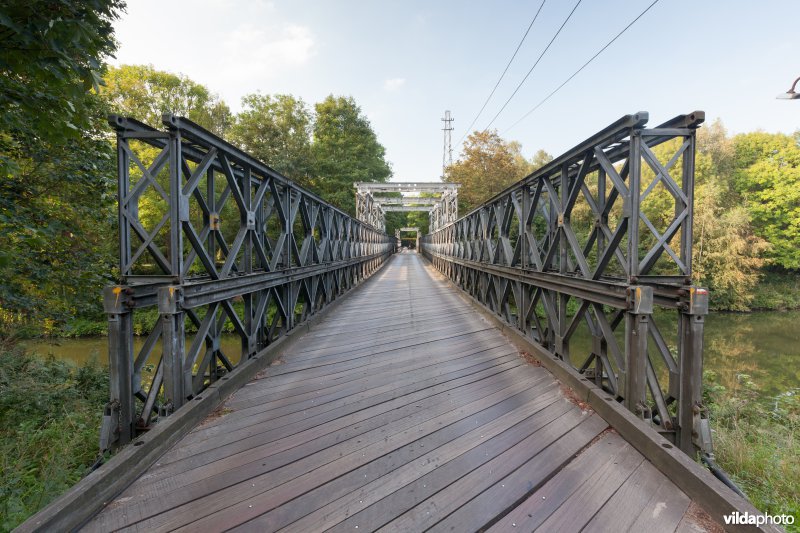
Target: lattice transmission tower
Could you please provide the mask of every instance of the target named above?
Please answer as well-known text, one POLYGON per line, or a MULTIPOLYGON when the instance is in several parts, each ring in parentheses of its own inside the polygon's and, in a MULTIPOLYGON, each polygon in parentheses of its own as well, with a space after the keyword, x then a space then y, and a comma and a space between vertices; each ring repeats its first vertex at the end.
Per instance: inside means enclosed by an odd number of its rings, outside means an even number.
POLYGON ((443 153, 442 180, 444 179, 446 167, 452 164, 452 144, 451 133, 453 129, 452 123, 454 119, 451 116, 451 112, 447 109, 445 112, 445 117, 441 119, 444 123, 443 132, 444 132, 443 153))

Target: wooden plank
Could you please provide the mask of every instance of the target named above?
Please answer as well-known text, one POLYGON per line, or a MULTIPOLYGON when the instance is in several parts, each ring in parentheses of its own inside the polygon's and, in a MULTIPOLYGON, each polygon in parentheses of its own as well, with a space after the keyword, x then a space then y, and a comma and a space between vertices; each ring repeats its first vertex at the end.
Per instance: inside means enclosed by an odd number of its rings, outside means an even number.
MULTIPOLYGON (((453 391, 457 394, 469 392, 493 384, 494 380, 484 381, 487 377, 497 375, 497 379, 505 383, 523 376, 508 374, 511 369, 521 367, 513 362, 506 365, 501 365, 477 372, 467 369, 460 375, 445 375, 421 381, 415 384, 403 387, 391 393, 369 398, 346 406, 305 417, 301 412, 270 420, 268 424, 256 424, 239 429, 216 434, 209 438, 197 441, 193 439, 182 446, 178 459, 184 460, 190 457, 195 464, 208 454, 215 458, 220 456, 217 450, 226 446, 228 455, 292 435, 314 430, 315 436, 319 436, 335 429, 373 417, 392 410, 433 396, 446 397, 447 393, 453 391), (466 386, 463 390, 454 390, 466 386)), ((164 457, 162 464, 172 462, 172 458, 164 457)), ((526 371, 525 375, 533 375, 526 371)))
MULTIPOLYGON (((346 454, 330 454, 338 457, 324 457, 316 453, 305 460, 292 463, 283 468, 255 477, 202 497, 192 497, 188 503, 136 524, 138 529, 174 529, 189 524, 189 530, 217 530, 226 529, 251 519, 266 511, 309 491, 320 484, 344 474, 364 463, 371 461, 443 427, 506 399, 521 393, 529 395, 534 393, 529 389, 536 379, 522 381, 479 400, 469 403, 423 422, 413 424, 414 430, 405 430, 390 434, 369 445, 346 454)), ((188 487, 179 492, 165 494, 165 497, 178 496, 190 492, 188 487)), ((138 511, 149 512, 151 506, 145 506, 138 511)), ((424 408, 419 414, 426 416, 424 408)))
POLYGON ((648 461, 644 462, 594 517, 586 527, 590 529, 599 530, 665 532, 674 530, 686 511, 690 502, 689 498, 671 482, 648 461))
POLYGON ((382 373, 391 373, 397 370, 397 366, 407 361, 410 367, 421 362, 433 364, 450 360, 455 357, 464 356, 507 345, 498 339, 473 339, 472 343, 454 343, 448 346, 450 352, 457 352, 432 358, 429 351, 414 350, 404 353, 392 353, 372 358, 356 371, 346 371, 313 376, 309 379, 296 379, 288 383, 281 385, 278 380, 270 377, 268 371, 264 372, 261 378, 252 382, 248 386, 237 392, 235 398, 249 398, 257 396, 265 402, 338 385, 347 382, 364 380, 382 373), (375 365, 386 359, 392 360, 393 365, 375 365))
MULTIPOLYGON (((434 365, 425 367, 402 374, 403 378, 398 380, 395 373, 383 373, 375 374, 371 382, 356 384, 331 394, 319 394, 307 399, 288 403, 277 407, 267 404, 245 404, 223 419, 196 432, 195 437, 199 439, 211 437, 216 434, 224 433, 265 421, 273 422, 285 416, 302 411, 305 418, 374 397, 379 398, 392 398, 406 393, 409 387, 419 387, 419 384, 439 376, 447 376, 459 370, 474 367, 472 357, 458 357, 456 353, 450 361, 439 361, 434 365), (392 374, 396 378, 391 381, 392 374)), ((498 347, 491 350, 475 354, 475 362, 499 363, 501 359, 505 361, 513 360, 513 355, 507 347, 498 347)))
MULTIPOLYGON (((557 420, 510 449, 436 493, 380 528, 381 531, 421 531, 430 528, 482 492, 527 462, 533 456, 542 482, 547 479, 575 454, 607 427, 606 423, 595 415, 586 415, 579 418, 563 424, 557 420)), ((348 523, 344 521, 340 526, 344 531, 348 523)))
MULTIPOLYGON (((651 493, 651 497, 634 522, 631 527, 631 531, 646 531, 650 533, 666 533, 674 531, 683 518, 692 500, 687 496, 662 474, 660 472, 663 482, 657 490, 651 493)), ((623 503, 618 509, 618 513, 624 507, 623 503)))
MULTIPOLYGON (((536 461, 529 461, 476 497, 468 502, 430 529, 433 532, 477 530, 486 528, 542 486, 548 479, 541 474, 540 467, 536 461)), ((582 480, 605 460, 612 450, 607 447, 598 447, 590 446, 588 450, 583 450, 580 471, 576 472, 572 469, 572 473, 578 473, 582 480)), ((570 469, 572 458, 568 458, 565 467, 557 475, 561 475, 565 469, 570 469)), ((619 529, 610 529, 606 531, 622 531, 619 529)))
POLYGON ((549 480, 534 494, 528 497, 517 505, 487 530, 497 533, 517 528, 521 531, 532 531, 561 506, 571 494, 581 486, 606 463, 632 451, 631 447, 615 433, 607 433, 582 451, 549 480))
POLYGON ((305 379, 316 374, 308 369, 318 370, 324 373, 339 372, 345 370, 357 369, 378 355, 386 355, 390 354, 401 357, 407 352, 426 348, 439 349, 447 344, 478 339, 485 332, 492 329, 484 324, 479 327, 469 328, 451 328, 445 331, 437 331, 427 334, 422 334, 404 343, 367 343, 349 349, 345 347, 321 357, 295 363, 287 363, 272 368, 270 373, 271 377, 276 378, 290 374, 297 374, 300 378, 305 379))
POLYGON ((342 339, 320 346, 313 346, 294 354, 294 359, 276 369, 284 373, 313 367, 328 361, 346 362, 351 354, 380 353, 399 347, 407 348, 428 342, 440 341, 447 338, 456 338, 468 334, 494 330, 488 323, 477 321, 461 321, 439 324, 417 331, 403 331, 376 337, 349 340, 342 339))
MULTIPOLYGON (((361 454, 374 453, 390 446, 398 439, 424 436, 422 432, 410 432, 406 430, 413 427, 438 429, 435 424, 441 425, 469 416, 478 407, 487 407, 520 393, 534 394, 530 389, 531 383, 536 383, 539 378, 519 381, 510 387, 505 387, 475 401, 464 403, 457 409, 440 400, 433 405, 441 405, 443 413, 430 419, 436 411, 429 405, 414 406, 417 412, 404 418, 390 428, 380 426, 372 431, 370 438, 357 437, 317 453, 275 469, 273 464, 258 461, 239 469, 216 469, 214 477, 180 488, 172 486, 176 477, 169 478, 167 482, 155 488, 152 494, 161 494, 161 498, 152 498, 150 492, 145 493, 143 498, 132 498, 126 503, 125 508, 109 512, 103 520, 110 524, 134 521, 180 504, 193 509, 187 516, 194 519, 213 511, 213 506, 220 506, 216 510, 224 509, 228 493, 235 492, 237 501, 246 495, 257 496, 272 487, 299 479, 294 485, 311 482, 315 483, 324 478, 313 474, 314 469, 326 468, 331 461, 342 467, 367 456, 361 454), (353 446, 352 440, 365 440, 357 446, 353 446), (213 494, 208 493, 219 489, 225 489, 213 494), (262 474, 261 467, 266 467, 262 474), (341 463, 343 457, 347 462, 341 463)), ((179 509, 165 513, 157 521, 147 521, 144 527, 155 527, 162 519, 177 518, 170 527, 178 526, 185 511, 179 509)), ((291 449, 308 439, 301 439, 286 448, 291 449)), ((478 398, 482 395, 473 391, 468 394, 478 398)))
POLYGON ((327 529, 394 492, 412 483, 418 484, 418 478, 469 452, 475 457, 469 461, 485 460, 486 454, 474 449, 492 446, 503 446, 510 447, 567 411, 571 406, 562 400, 558 391, 539 396, 533 400, 501 416, 495 417, 485 424, 475 425, 472 417, 461 422, 463 431, 449 442, 436 449, 423 439, 409 446, 417 446, 417 453, 400 456, 390 454, 377 460, 378 473, 372 471, 374 463, 365 465, 269 512, 241 526, 242 530, 253 531, 276 530, 287 526, 286 531, 321 531, 327 529), (368 474, 364 479, 361 473, 368 474))
MULTIPOLYGON (((568 497, 561 506, 542 523, 535 531, 547 532, 554 531, 580 531, 591 519, 594 515, 645 459, 634 450, 630 451, 612 460, 607 459, 605 464, 568 497)), ((546 491, 538 491, 533 493, 532 498, 547 497, 546 491)))
POLYGON ((233 411, 213 427, 234 428, 233 423, 257 415, 265 415, 269 412, 272 418, 297 411, 316 407, 321 404, 331 405, 338 400, 349 398, 351 403, 370 396, 397 389, 403 386, 425 379, 452 373, 467 368, 471 368, 481 365, 494 365, 518 359, 517 354, 510 352, 507 346, 500 346, 491 349, 467 354, 454 354, 451 359, 445 360, 415 359, 410 361, 408 370, 399 377, 394 372, 381 372, 353 382, 349 382, 271 401, 265 401, 260 397, 254 397, 238 402, 228 401, 225 406, 233 411))
POLYGON ((251 446, 240 446, 237 441, 237 451, 228 446, 201 454, 181 456, 179 464, 168 463, 159 465, 139 480, 129 493, 144 493, 152 491, 145 485, 167 478, 170 485, 180 483, 177 475, 229 457, 234 457, 239 461, 255 460, 259 458, 265 458, 310 443, 321 444, 335 438, 335 442, 399 421, 410 422, 412 416, 421 417, 421 410, 425 409, 432 417, 461 402, 467 402, 490 394, 511 384, 509 380, 498 375, 506 370, 515 368, 514 363, 507 363, 503 368, 493 369, 480 373, 485 379, 475 379, 461 387, 425 398, 417 398, 402 405, 394 405, 392 409, 375 410, 365 416, 361 413, 352 414, 340 419, 333 418, 330 422, 297 433, 279 434, 271 433, 274 439, 266 438, 270 433, 265 433, 260 439, 250 442, 251 446))
POLYGON ((266 395, 276 398, 283 398, 291 395, 297 388, 305 386, 309 382, 313 384, 326 384, 330 386, 349 381, 396 371, 398 366, 404 363, 412 365, 422 362, 430 364, 442 363, 489 349, 503 346, 509 352, 514 351, 501 339, 470 336, 462 340, 440 344, 428 343, 424 345, 406 349, 397 349, 364 357, 359 365, 355 365, 355 371, 351 368, 342 368, 330 366, 326 368, 299 373, 289 379, 285 376, 272 374, 273 367, 265 372, 264 377, 247 389, 236 396, 243 399, 257 396, 264 401, 266 395))

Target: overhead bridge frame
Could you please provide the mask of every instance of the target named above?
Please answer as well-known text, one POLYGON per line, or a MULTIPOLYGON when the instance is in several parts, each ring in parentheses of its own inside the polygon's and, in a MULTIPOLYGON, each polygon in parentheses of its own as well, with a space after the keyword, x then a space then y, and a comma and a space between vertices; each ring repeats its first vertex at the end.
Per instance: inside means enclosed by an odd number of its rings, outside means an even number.
POLYGON ((117 135, 120 268, 120 283, 107 288, 104 294, 105 309, 109 316, 110 396, 101 433, 101 450, 129 442, 139 433, 150 428, 155 418, 167 416, 252 358, 376 271, 395 252, 393 239, 372 225, 356 220, 286 178, 253 157, 187 119, 172 115, 163 115, 164 130, 157 130, 130 118, 111 116, 109 120, 117 135), (157 309, 158 318, 139 350, 134 350, 134 318, 143 311, 157 309), (240 341, 235 349, 222 344, 223 335, 232 334, 240 341))
POLYGON ((692 235, 696 129, 705 120, 703 111, 680 116, 649 130, 647 112, 625 116, 456 221, 444 225, 422 238, 422 252, 434 265, 489 312, 525 336, 543 357, 559 359, 602 388, 688 453, 711 450, 710 433, 702 398, 702 356, 704 317, 708 307, 708 290, 692 285, 692 235), (655 204, 666 204, 671 215, 665 220, 654 219, 655 204), (582 327, 588 334, 589 346, 577 344, 575 333, 582 327), (669 318, 674 316, 677 327, 672 329, 669 318))
POLYGON ((458 206, 457 195, 460 184, 427 182, 411 183, 392 182, 388 183, 370 183, 360 182, 354 184, 356 191, 356 215, 358 219, 379 229, 385 230, 385 212, 411 212, 420 211, 429 213, 430 228, 434 230, 458 219, 458 206), (428 194, 433 196, 419 196, 419 194, 428 194), (403 196, 406 192, 414 195, 403 196), (386 196, 391 194, 396 196, 386 196))

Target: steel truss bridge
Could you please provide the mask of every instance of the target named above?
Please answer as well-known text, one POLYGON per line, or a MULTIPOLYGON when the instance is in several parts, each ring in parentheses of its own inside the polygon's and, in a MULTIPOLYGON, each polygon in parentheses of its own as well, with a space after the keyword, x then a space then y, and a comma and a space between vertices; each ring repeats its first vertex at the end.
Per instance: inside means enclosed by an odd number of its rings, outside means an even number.
MULTIPOLYGON (((242 151, 182 117, 164 115, 162 130, 112 115, 118 150, 120 281, 103 295, 109 320, 110 399, 101 429, 101 448, 117 450, 107 462, 18 529, 22 531, 78 530, 336 531, 713 531, 729 512, 758 512, 695 460, 712 449, 702 394, 703 325, 708 306, 708 291, 692 284, 692 235, 695 135, 705 115, 691 112, 651 128, 644 112, 625 116, 459 219, 440 219, 421 240, 421 253, 397 252, 395 240, 383 231, 375 194, 402 191, 407 184, 374 184, 358 189, 359 220, 348 216, 242 151), (146 338, 133 335, 138 315, 158 317, 146 338)), ((439 205, 457 189, 444 186, 434 204, 417 199, 413 207, 439 205)), ((395 196, 380 208, 403 208, 406 199, 395 196)))
POLYGON ((424 211, 429 213, 429 227, 433 231, 455 221, 458 217, 458 208, 457 195, 459 184, 429 182, 411 183, 392 182, 388 183, 368 183, 361 182, 353 184, 356 190, 356 216, 359 220, 385 231, 385 212, 403 212, 424 211))

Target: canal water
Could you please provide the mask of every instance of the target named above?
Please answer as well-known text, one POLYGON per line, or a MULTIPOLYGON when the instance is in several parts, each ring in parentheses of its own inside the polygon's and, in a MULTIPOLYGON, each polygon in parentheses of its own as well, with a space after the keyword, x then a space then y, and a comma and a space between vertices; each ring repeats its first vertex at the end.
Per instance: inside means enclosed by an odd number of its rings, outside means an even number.
MULTIPOLYGON (((800 311, 783 312, 756 312, 747 314, 713 313, 707 317, 705 332, 705 369, 716 372, 718 382, 732 392, 742 386, 745 374, 755 383, 764 399, 771 398, 790 391, 800 392, 800 311)), ((56 358, 69 360, 81 365, 90 362, 107 365, 107 339, 103 337, 30 341, 25 344, 28 348, 44 356, 51 355, 56 358)), ((230 358, 238 359, 240 341, 232 336, 223 341, 222 349, 230 358)), ((139 348, 145 338, 137 338, 135 349, 139 348)))

